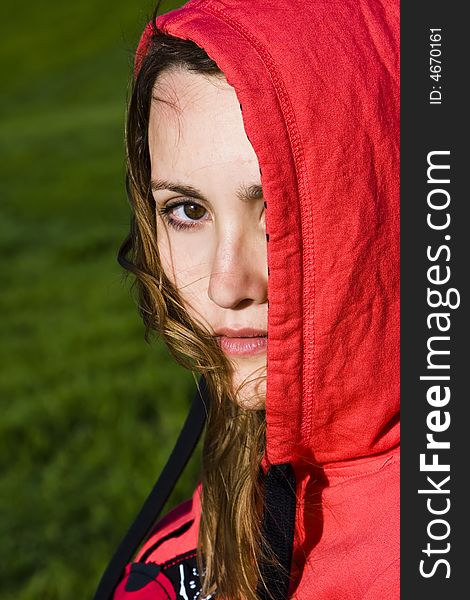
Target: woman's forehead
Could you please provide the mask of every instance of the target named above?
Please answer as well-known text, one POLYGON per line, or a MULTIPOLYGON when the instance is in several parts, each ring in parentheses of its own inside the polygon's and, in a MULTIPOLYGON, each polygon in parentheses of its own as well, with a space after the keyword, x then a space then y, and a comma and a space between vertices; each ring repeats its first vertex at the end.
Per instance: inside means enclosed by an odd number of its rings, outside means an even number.
POLYGON ((199 178, 218 176, 235 176, 237 171, 251 180, 259 176, 257 157, 245 133, 240 107, 234 90, 225 81, 180 69, 162 75, 155 85, 149 120, 149 149, 152 166, 152 175, 165 178, 189 176, 199 178))

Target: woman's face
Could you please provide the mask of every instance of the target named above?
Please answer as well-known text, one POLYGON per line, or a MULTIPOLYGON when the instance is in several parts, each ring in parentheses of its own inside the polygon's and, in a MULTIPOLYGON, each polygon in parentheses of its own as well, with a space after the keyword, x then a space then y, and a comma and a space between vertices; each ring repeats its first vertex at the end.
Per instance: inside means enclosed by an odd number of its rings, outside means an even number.
MULTIPOLYGON (((239 104, 234 90, 226 81, 180 69, 161 74, 154 88, 154 98, 151 105, 149 127, 149 144, 152 185, 157 214, 157 239, 163 270, 178 290, 190 315, 217 337, 222 349, 234 365, 234 386, 265 374, 267 338, 267 266, 264 199, 262 195, 257 157, 245 133, 239 104)), ((243 387, 239 395, 241 404, 248 408, 261 408, 265 394, 265 382, 262 378, 243 387), (261 395, 262 400, 253 398, 254 394, 261 395)))

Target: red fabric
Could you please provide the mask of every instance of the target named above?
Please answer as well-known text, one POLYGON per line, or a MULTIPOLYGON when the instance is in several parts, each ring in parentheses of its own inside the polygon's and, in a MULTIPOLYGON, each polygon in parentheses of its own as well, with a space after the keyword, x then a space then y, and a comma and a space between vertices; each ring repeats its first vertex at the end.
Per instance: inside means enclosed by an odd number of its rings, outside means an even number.
MULTIPOLYGON (((297 537, 294 553, 292 592, 297 599, 392 600, 399 597, 399 62, 399 3, 395 0, 192 0, 179 9, 158 17, 157 24, 170 35, 193 40, 215 60, 235 90, 241 104, 245 131, 258 157, 266 203, 269 276, 267 416, 267 464, 291 462, 298 479, 297 537)), ((137 55, 136 69, 145 51, 149 28, 143 34, 137 55)))
POLYGON ((165 537, 179 528, 186 523, 192 521, 190 528, 182 535, 175 538, 170 538, 149 555, 148 559, 160 564, 164 563, 173 557, 196 548, 201 507, 200 493, 202 486, 198 485, 191 499, 178 506, 161 520, 150 538, 143 546, 135 559, 138 560, 154 545, 155 541, 165 537))

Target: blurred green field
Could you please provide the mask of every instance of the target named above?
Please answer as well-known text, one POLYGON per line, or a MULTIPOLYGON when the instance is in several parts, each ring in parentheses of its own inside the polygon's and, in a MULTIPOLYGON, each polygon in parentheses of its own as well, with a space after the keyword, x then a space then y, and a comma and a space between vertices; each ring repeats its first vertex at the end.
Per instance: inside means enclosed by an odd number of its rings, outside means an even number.
MULTIPOLYGON (((84 0, 73 4, 52 0, 42 3, 14 3, 2 14, 0 63, 2 71, 0 142, 1 349, 0 492, 0 597, 4 600, 90 599, 106 564, 167 459, 181 425, 194 389, 192 377, 172 361, 162 344, 147 345, 143 338, 143 327, 115 254, 128 229, 129 211, 124 190, 123 129, 132 57, 139 35, 154 6, 151 2, 84 0)), ((199 460, 196 455, 169 503, 173 505, 190 495, 198 475, 199 460)), ((164 13, 183 2, 164 2, 164 13)))

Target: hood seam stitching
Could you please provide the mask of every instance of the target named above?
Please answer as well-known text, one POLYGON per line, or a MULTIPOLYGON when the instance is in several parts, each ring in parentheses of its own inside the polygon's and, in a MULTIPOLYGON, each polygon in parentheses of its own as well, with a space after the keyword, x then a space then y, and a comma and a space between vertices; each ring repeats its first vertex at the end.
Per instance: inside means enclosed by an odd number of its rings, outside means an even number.
POLYGON ((306 236, 301 229, 302 251, 301 263, 302 269, 302 300, 304 320, 302 330, 302 384, 300 404, 301 420, 301 440, 308 443, 310 439, 312 426, 311 421, 313 402, 313 389, 316 378, 315 361, 312 361, 312 385, 305 385, 305 346, 307 342, 312 349, 311 356, 315 356, 316 339, 314 323, 316 278, 315 273, 315 238, 311 212, 307 211, 302 214, 303 198, 310 196, 303 147, 293 108, 288 95, 287 89, 275 66, 274 60, 267 49, 258 42, 256 38, 237 21, 209 0, 198 8, 203 12, 207 12, 239 33, 251 46, 260 57, 268 73, 274 88, 285 124, 289 139, 295 168, 301 223, 305 214, 309 215, 309 223, 305 230, 311 232, 306 236), (306 293, 304 277, 304 259, 309 262, 307 268, 312 275, 312 292, 306 293), (303 252, 305 237, 311 237, 311 242, 307 246, 313 249, 312 255, 303 252), (308 319, 311 325, 312 334, 307 340, 305 334, 305 323, 308 319), (305 306, 309 306, 311 310, 305 310, 305 306), (304 418, 306 414, 309 418, 304 418))

